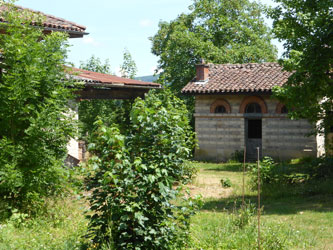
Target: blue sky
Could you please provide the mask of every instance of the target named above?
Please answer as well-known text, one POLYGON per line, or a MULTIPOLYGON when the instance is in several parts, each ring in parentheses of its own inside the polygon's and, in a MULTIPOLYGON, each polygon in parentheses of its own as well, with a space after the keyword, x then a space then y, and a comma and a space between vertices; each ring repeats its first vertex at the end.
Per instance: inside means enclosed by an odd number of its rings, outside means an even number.
MULTIPOLYGON (((16 4, 69 20, 87 27, 88 35, 83 38, 70 39, 71 46, 68 60, 78 66, 80 62, 88 59, 92 54, 104 60, 109 59, 111 66, 113 72, 117 73, 122 62, 124 47, 129 50, 138 67, 138 71, 137 76, 143 76, 153 74, 156 67, 158 58, 151 53, 151 43, 148 38, 154 35, 158 30, 158 25, 159 21, 169 21, 174 19, 182 12, 188 13, 188 7, 192 2, 192 0, 87 0, 18 0, 16 4)), ((282 52, 282 45, 274 41, 279 50, 280 55, 282 52)), ((273 4, 271 0, 266 0, 262 3, 273 4)))

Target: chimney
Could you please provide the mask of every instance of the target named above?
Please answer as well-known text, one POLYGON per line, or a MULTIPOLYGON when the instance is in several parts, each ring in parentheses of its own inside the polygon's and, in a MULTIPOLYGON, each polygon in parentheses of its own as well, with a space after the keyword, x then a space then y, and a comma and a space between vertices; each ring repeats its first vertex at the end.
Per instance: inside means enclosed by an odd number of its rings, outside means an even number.
POLYGON ((201 60, 200 64, 196 65, 196 82, 204 82, 208 80, 209 70, 209 65, 204 63, 206 62, 202 59, 201 60))

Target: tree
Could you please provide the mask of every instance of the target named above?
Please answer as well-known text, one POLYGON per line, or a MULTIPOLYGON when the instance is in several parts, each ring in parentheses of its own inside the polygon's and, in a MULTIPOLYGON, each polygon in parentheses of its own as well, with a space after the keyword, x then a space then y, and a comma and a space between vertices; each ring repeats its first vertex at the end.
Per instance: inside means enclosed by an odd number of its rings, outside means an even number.
POLYGON ((0 33, 1 66, 0 87, 0 197, 9 203, 8 208, 13 209, 29 210, 33 204, 42 202, 43 198, 64 189, 63 182, 66 178, 66 172, 63 166, 67 151, 66 145, 76 129, 69 113, 68 101, 72 96, 69 87, 72 83, 65 80, 64 66, 66 61, 67 43, 67 35, 62 33, 54 32, 48 35, 44 35, 41 28, 30 27, 29 23, 36 22, 42 27, 42 18, 27 11, 18 11, 13 5, 1 2, 1 5, 7 8, 1 14, 6 23, 2 28, 6 31, 0 33))
POLYGON ((110 63, 108 59, 105 60, 103 64, 99 57, 95 57, 93 54, 86 62, 82 61, 80 61, 80 65, 79 68, 86 70, 107 74, 112 74, 111 67, 110 63))
POLYGON ((159 30, 156 35, 150 38, 153 44, 152 49, 152 53, 159 57, 158 70, 162 70, 160 77, 160 81, 170 83, 171 88, 177 93, 195 76, 195 65, 199 63, 204 58, 206 62, 215 63, 244 63, 270 61, 275 61, 277 49, 271 43, 271 37, 269 28, 265 24, 262 15, 264 9, 262 5, 246 0, 193 0, 193 4, 188 8, 192 11, 188 14, 182 14, 177 18, 170 22, 160 22, 159 26, 159 30))
POLYGON ((270 15, 273 19, 273 29, 275 36, 284 42, 285 53, 284 54, 285 60, 280 60, 285 70, 293 72, 285 86, 275 89, 275 95, 289 107, 290 115, 295 118, 305 118, 315 124, 319 121, 325 121, 317 128, 317 132, 323 132, 333 125, 333 117, 330 115, 333 109, 333 79, 332 75, 333 43, 333 2, 326 0, 276 0, 279 5, 270 12, 270 15))
POLYGON ((168 91, 160 92, 150 91, 144 100, 137 98, 134 103, 130 113, 130 120, 128 128, 123 134, 119 130, 119 125, 105 126, 100 120, 96 123, 98 127, 93 134, 89 150, 92 156, 89 161, 89 165, 95 169, 86 179, 87 191, 93 195, 89 198, 91 210, 89 229, 89 235, 95 248, 104 249, 102 244, 112 244, 113 249, 179 249, 188 244, 189 232, 189 219, 195 205, 191 199, 192 203, 175 206, 173 202, 181 192, 174 186, 188 183, 191 179, 194 169, 186 163, 195 145, 194 136, 190 128, 185 105, 168 91))
POLYGON ((132 79, 135 77, 137 70, 136 64, 132 57, 130 53, 127 49, 125 49, 123 55, 123 63, 120 67, 121 75, 123 77, 132 79))
MULTIPOLYGON (((97 120, 101 120, 107 125, 112 125, 113 123, 122 124, 124 128, 128 122, 128 109, 132 102, 125 100, 99 100, 84 100, 80 101, 78 111, 79 115, 80 127, 80 134, 82 139, 89 141, 89 137, 94 129, 94 124, 97 120)), ((81 61, 80 68, 86 70, 107 74, 111 74, 111 68, 109 60, 105 60, 104 64, 98 57, 92 56, 85 62, 81 61)))

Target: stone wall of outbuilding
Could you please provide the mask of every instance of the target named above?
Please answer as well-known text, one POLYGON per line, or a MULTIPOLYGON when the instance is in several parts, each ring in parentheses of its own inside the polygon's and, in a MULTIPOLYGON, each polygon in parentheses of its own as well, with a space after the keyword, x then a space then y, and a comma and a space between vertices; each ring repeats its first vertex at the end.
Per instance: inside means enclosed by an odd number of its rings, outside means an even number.
MULTIPOLYGON (((215 161, 225 161, 231 158, 232 154, 238 151, 244 150, 246 142, 245 125, 245 120, 250 114, 240 113, 242 103, 245 98, 249 98, 249 95, 196 95, 195 110, 195 128, 197 135, 199 146, 195 153, 196 160, 215 161), (212 106, 218 101, 229 104, 229 108, 228 113, 219 114, 213 113, 212 106)), ((277 113, 278 101, 273 99, 268 95, 256 95, 266 104, 267 112, 260 115, 262 122, 262 156, 270 156, 277 159, 283 160, 306 156, 317 156, 317 144, 315 135, 308 136, 312 131, 312 126, 305 120, 292 120, 288 118, 286 114, 277 113)))

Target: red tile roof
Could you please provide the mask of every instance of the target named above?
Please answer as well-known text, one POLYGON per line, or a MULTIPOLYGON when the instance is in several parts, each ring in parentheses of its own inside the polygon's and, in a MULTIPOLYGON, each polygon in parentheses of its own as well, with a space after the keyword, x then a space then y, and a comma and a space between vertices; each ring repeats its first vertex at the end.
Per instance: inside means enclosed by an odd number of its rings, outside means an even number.
MULTIPOLYGON (((19 6, 15 6, 18 10, 19 11, 27 10, 45 17, 45 19, 42 25, 43 25, 44 29, 49 30, 53 30, 53 29, 66 32, 70 34, 72 38, 73 37, 81 37, 88 33, 85 33, 86 27, 66 20, 61 18, 56 17, 39 11, 37 11, 19 6)), ((1 7, 0 5, 0 14, 1 15, 1 12, 5 10, 6 6, 2 5, 1 7)), ((5 22, 5 21, 0 15, 0 21, 1 22, 5 22)), ((37 23, 32 23, 32 25, 36 26, 40 25, 37 23)))
POLYGON ((161 85, 157 83, 140 81, 140 80, 131 79, 100 73, 84 70, 76 68, 70 68, 72 69, 72 73, 71 73, 74 79, 78 81, 83 81, 88 84, 90 84, 94 86, 98 86, 102 85, 105 87, 113 87, 126 86, 130 87, 133 86, 152 88, 161 88, 161 85))
POLYGON ((250 63, 246 64, 220 64, 222 65, 209 64, 209 74, 207 82, 196 82, 195 79, 189 83, 182 89, 182 93, 191 94, 225 93, 252 92, 267 92, 271 91, 273 86, 282 86, 288 79, 291 74, 290 72, 283 71, 281 66, 277 63, 250 63))

